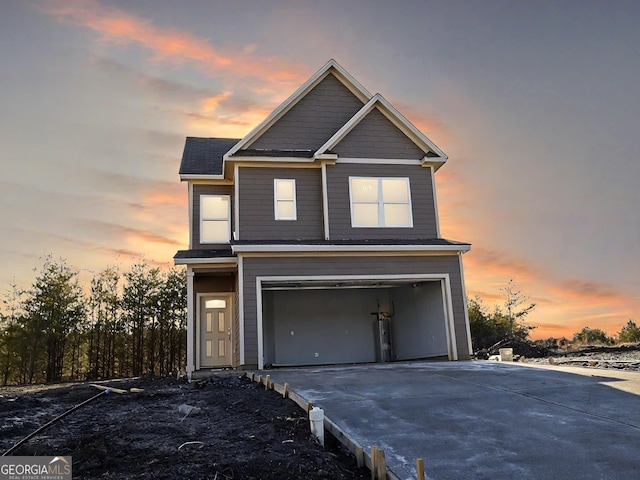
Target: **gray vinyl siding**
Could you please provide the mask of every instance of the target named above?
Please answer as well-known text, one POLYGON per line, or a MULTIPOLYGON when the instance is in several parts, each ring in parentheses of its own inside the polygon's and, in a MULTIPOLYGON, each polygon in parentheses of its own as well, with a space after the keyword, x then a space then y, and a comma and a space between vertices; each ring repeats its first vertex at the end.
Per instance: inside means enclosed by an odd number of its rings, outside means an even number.
POLYGON ((239 198, 239 239, 248 240, 296 240, 323 239, 323 225, 321 171, 319 168, 297 168, 241 167, 238 174, 239 198), (296 187, 296 198, 297 220, 275 220, 274 203, 274 181, 276 179, 295 179, 296 187))
POLYGON ((393 159, 422 159, 426 154, 375 107, 333 150, 341 157, 348 158, 370 158, 393 159))
POLYGON ((257 315, 256 276, 351 275, 379 275, 402 274, 416 275, 425 274, 448 274, 450 280, 458 359, 469 359, 464 303, 464 297, 460 275, 459 259, 457 255, 449 255, 416 257, 418 256, 351 257, 244 257, 243 266, 244 298, 245 358, 245 364, 251 367, 258 365, 257 315))
MULTIPOLYGON (((197 184, 193 186, 193 206, 192 213, 193 217, 192 226, 192 249, 199 250, 214 249, 220 245, 207 243, 205 244, 200 243, 200 195, 228 195, 232 197, 233 193, 233 187, 226 185, 205 185, 197 184)), ((230 212, 233 219, 233 207, 230 212)), ((233 221, 232 223, 232 231, 233 229, 233 221)))
POLYGON ((349 239, 424 239, 437 238, 436 215, 431 176, 431 169, 415 165, 395 165, 338 163, 327 167, 327 178, 329 217, 329 232, 332 240, 349 239), (413 221, 413 228, 352 228, 351 223, 351 212, 349 192, 349 176, 374 177, 396 177, 409 178, 410 185, 413 221))
POLYGON ((255 149, 292 149, 315 150, 321 146, 354 115, 363 106, 362 102, 330 73, 262 135, 246 148, 255 149))

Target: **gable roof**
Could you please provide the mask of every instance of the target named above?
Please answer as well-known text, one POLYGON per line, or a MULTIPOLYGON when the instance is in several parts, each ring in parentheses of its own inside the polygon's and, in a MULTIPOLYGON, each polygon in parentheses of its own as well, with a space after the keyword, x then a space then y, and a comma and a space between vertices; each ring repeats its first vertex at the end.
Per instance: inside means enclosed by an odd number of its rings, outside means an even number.
POLYGON ((375 109, 379 111, 403 133, 419 147, 424 151, 425 155, 423 162, 432 163, 436 165, 436 169, 447 160, 446 154, 441 150, 399 112, 381 95, 377 93, 341 128, 316 151, 314 155, 317 158, 333 149, 360 123, 375 109))
POLYGON ((225 160, 242 150, 246 150, 249 146, 281 118, 307 94, 325 78, 329 75, 332 74, 359 99, 364 103, 368 102, 372 96, 367 90, 340 65, 335 60, 331 59, 267 117, 223 156, 225 160))
POLYGON ((239 141, 239 139, 217 138, 207 138, 187 137, 186 140, 180 167, 179 172, 181 179, 188 178, 193 178, 199 176, 223 175, 223 155, 239 141))

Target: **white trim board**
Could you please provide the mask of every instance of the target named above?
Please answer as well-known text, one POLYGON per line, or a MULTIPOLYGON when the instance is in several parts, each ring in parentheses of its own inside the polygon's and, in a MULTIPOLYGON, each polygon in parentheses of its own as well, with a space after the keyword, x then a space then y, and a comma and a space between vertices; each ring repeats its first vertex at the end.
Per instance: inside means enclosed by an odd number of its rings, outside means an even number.
POLYGON ((281 245, 232 245, 232 251, 235 253, 296 253, 300 252, 309 253, 336 252, 350 252, 354 253, 363 252, 397 252, 401 253, 412 252, 465 252, 471 249, 471 245, 290 245, 285 244, 281 245))
POLYGON ((180 175, 180 181, 201 180, 225 180, 224 175, 194 174, 184 174, 180 175))
POLYGON ((395 159, 391 158, 387 159, 375 158, 361 158, 343 157, 339 157, 336 161, 337 164, 343 163, 356 164, 376 164, 399 165, 410 165, 419 166, 423 165, 423 160, 399 159, 395 159))

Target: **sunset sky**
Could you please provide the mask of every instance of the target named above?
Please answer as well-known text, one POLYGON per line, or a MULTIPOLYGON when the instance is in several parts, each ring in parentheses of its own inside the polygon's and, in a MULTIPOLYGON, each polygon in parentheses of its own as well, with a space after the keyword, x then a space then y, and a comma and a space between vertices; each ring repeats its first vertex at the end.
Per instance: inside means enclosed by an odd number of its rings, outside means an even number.
POLYGON ((86 277, 116 262, 126 267, 142 254, 153 265, 171 266, 175 250, 187 247, 187 191, 177 174, 185 136, 242 137, 332 57, 373 93, 379 92, 450 157, 436 176, 442 236, 473 244, 464 261, 468 296, 480 295, 488 305, 505 301, 502 289, 510 279, 538 305, 529 318, 534 338, 567 335, 587 325, 614 335, 630 317, 640 322, 640 157, 637 143, 640 131, 640 2, 619 0, 443 0, 433 1, 331 0, 327 1, 99 0, 0 0, 0 295, 13 283, 29 287, 45 253, 65 258, 86 277))

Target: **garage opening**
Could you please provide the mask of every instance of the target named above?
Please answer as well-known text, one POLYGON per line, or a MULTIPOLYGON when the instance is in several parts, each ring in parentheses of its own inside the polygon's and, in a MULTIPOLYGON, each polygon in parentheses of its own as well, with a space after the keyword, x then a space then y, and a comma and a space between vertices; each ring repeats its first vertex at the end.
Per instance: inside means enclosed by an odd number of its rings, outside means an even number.
POLYGON ((358 281, 329 283, 325 281, 285 282, 263 282, 262 287, 262 315, 263 357, 265 366, 293 366, 383 362, 450 356, 450 333, 448 329, 446 298, 444 281, 440 279, 415 281, 358 281), (385 341, 388 345, 385 353, 385 341))

